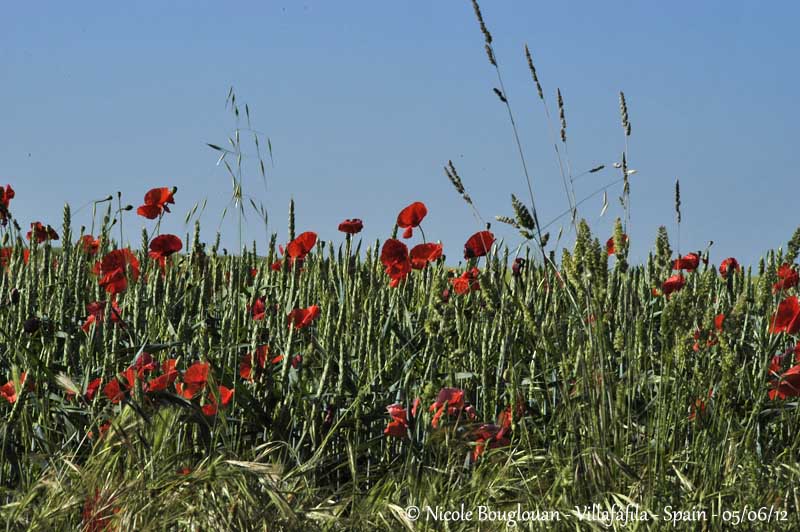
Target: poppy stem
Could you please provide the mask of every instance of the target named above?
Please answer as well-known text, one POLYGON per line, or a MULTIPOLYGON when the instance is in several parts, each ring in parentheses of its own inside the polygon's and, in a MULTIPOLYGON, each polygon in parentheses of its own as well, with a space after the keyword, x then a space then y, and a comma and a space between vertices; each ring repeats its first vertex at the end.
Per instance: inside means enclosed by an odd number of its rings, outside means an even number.
POLYGON ((122 213, 123 211, 121 203, 121 191, 118 191, 117 195, 118 201, 118 211, 117 216, 119 220, 120 242, 120 246, 124 245, 123 229, 122 224, 122 213))

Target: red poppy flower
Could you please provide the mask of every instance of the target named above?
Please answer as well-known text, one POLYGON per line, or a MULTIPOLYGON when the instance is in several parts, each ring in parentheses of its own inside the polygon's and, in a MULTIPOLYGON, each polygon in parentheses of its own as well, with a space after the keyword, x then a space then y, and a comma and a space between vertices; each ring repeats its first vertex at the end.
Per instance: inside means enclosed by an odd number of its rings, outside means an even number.
MULTIPOLYGON (((12 404, 16 402, 18 397, 17 393, 17 389, 15 384, 13 380, 10 380, 0 387, 0 396, 7 401, 12 404)), ((23 386, 26 380, 27 375, 25 371, 20 374, 20 386, 23 386)))
POLYGON ((98 377, 89 382, 87 386, 86 392, 84 393, 84 397, 86 401, 92 401, 96 395, 97 392, 102 384, 102 378, 98 377))
POLYGON ((207 403, 203 405, 202 410, 205 416, 214 416, 218 411, 219 406, 225 407, 229 404, 234 394, 234 390, 221 385, 218 386, 219 402, 214 394, 209 394, 207 403))
POLYGON ((690 412, 688 418, 689 421, 694 421, 702 418, 706 411, 706 402, 702 399, 698 398, 690 407, 690 412))
POLYGON ((456 278, 450 280, 456 294, 461 295, 467 294, 471 291, 476 291, 480 290, 480 284, 478 281, 479 272, 478 268, 473 267, 473 268, 462 273, 462 275, 456 278))
POLYGON ((223 406, 227 406, 229 404, 234 393, 234 389, 229 389, 224 386, 218 386, 218 388, 220 399, 219 403, 223 406))
POLYGON ((800 331, 800 305, 797 296, 792 296, 785 299, 779 304, 776 312, 771 321, 771 327, 770 332, 774 334, 784 332, 790 334, 794 334, 800 331))
POLYGON ((174 359, 170 359, 170 364, 165 363, 162 374, 157 377, 150 379, 146 384, 144 391, 148 393, 158 392, 166 390, 174 384, 179 374, 175 368, 176 360, 174 359))
POLYGON ((106 397, 114 404, 119 403, 124 397, 124 393, 120 384, 116 378, 111 381, 103 388, 103 392, 106 397))
MULTIPOLYGON (((291 360, 291 366, 296 369, 300 367, 303 359, 302 355, 295 355, 291 360)), ((273 365, 281 363, 285 358, 283 354, 279 354, 270 360, 273 365)))
POLYGON ((723 330, 723 326, 725 318, 725 314, 720 313, 716 316, 714 320, 715 329, 720 332, 723 330))
POLYGON ((317 305, 313 305, 303 309, 300 308, 294 309, 288 314, 288 321, 290 325, 294 325, 295 329, 301 329, 306 327, 312 323, 320 314, 320 307, 317 305))
POLYGON ((693 349, 696 353, 700 350, 700 346, 699 342, 698 342, 701 336, 701 332, 700 329, 696 329, 693 335, 693 337, 695 341, 693 345, 693 349))
POLYGON ((728 273, 731 271, 740 271, 740 266, 737 260, 733 257, 729 257, 722 261, 719 267, 719 272, 723 278, 727 278, 728 273))
MULTIPOLYGON (((513 420, 513 414, 511 406, 508 406, 498 414, 498 423, 505 432, 510 432, 513 420)), ((518 402, 517 407, 518 412, 523 411, 519 415, 521 416, 524 411, 524 405, 518 402)))
POLYGON ((458 388, 442 388, 439 393, 435 402, 430 406, 429 411, 435 413, 432 422, 432 427, 437 428, 441 417, 446 410, 449 415, 457 415, 464 407, 464 403, 465 395, 464 391, 458 388))
MULTIPOLYGON (((86 310, 88 315, 82 326, 82 330, 87 333, 90 331, 92 324, 96 323, 99 324, 103 322, 105 314, 106 301, 96 301, 86 304, 86 310)), ((113 324, 119 321, 121 317, 121 312, 116 301, 117 300, 112 300, 112 307, 110 317, 113 324)))
POLYGON ((149 219, 155 219, 164 212, 171 212, 166 204, 174 204, 174 195, 175 189, 165 187, 151 189, 144 195, 144 205, 137 208, 137 214, 149 219))
POLYGON ((405 424, 395 420, 391 420, 388 424, 384 431, 384 435, 393 437, 398 438, 407 438, 407 434, 408 426, 405 424))
POLYGON ((465 259, 478 258, 486 255, 494 242, 494 235, 489 231, 481 231, 472 235, 467 241, 464 246, 464 255, 465 259))
POLYGON ((700 259, 699 254, 695 253, 689 253, 683 257, 675 260, 673 266, 673 270, 685 270, 690 272, 696 270, 699 265, 700 259))
POLYGON ((800 365, 795 365, 782 374, 776 382, 771 383, 772 388, 769 392, 769 398, 773 400, 778 399, 784 399, 788 397, 800 396, 800 365))
POLYGON ((135 370, 137 376, 140 380, 144 378, 145 375, 155 371, 159 368, 159 364, 148 352, 142 352, 138 357, 137 355, 135 362, 129 367, 135 370))
POLYGON ((79 243, 85 253, 91 256, 97 255, 100 245, 100 240, 92 237, 92 235, 84 235, 80 238, 79 243))
POLYGON ((7 209, 10 204, 10 200, 15 197, 15 192, 9 183, 5 188, 0 187, 0 204, 7 209))
POLYGON ((103 438, 111 427, 110 421, 102 424, 98 427, 97 436, 95 435, 95 431, 90 429, 86 434, 86 435, 89 440, 93 440, 97 437, 99 439, 103 438))
MULTIPOLYGON (((709 330, 706 334, 706 338, 705 347, 711 347, 717 344, 718 342, 714 332, 709 330)), ((693 351, 698 352, 701 348, 699 340, 703 334, 699 329, 695 331, 694 336, 695 342, 693 346, 693 351)), ((715 319, 715 323, 718 321, 715 319)))
MULTIPOLYGON (((613 236, 608 239, 606 243, 606 247, 607 255, 610 256, 616 254, 616 251, 614 242, 614 238, 613 236)), ((622 234, 624 242, 628 242, 628 237, 626 234, 622 234)))
POLYGON ((176 387, 178 394, 187 399, 191 399, 201 391, 206 386, 210 367, 208 363, 196 362, 185 371, 183 377, 183 383, 177 383, 176 387))
POLYGON ((421 399, 420 397, 416 397, 413 402, 411 412, 412 417, 416 418, 418 409, 421 403, 421 399))
POLYGON ((407 423, 407 414, 406 410, 400 403, 395 403, 386 407, 392 419, 407 423))
POLYGON ((409 256, 412 268, 420 270, 426 266, 428 262, 433 262, 441 257, 443 249, 441 244, 435 243, 425 243, 414 246, 410 251, 409 256))
POLYGON ((407 436, 408 427, 407 414, 405 408, 401 405, 397 403, 387 406, 387 410, 391 416, 391 420, 384 431, 384 435, 399 438, 406 438, 407 436))
MULTIPOLYGON (((14 247, 5 247, 0 249, 0 264, 2 267, 7 269, 14 254, 14 247)), ((30 252, 29 248, 24 248, 22 253, 23 261, 26 265, 29 262, 30 252)))
POLYGON ((386 273, 392 280, 390 286, 395 287, 411 272, 411 263, 406 245, 400 241, 395 239, 388 239, 383 245, 380 258, 385 268, 386 273))
POLYGON ((515 277, 521 277, 521 276, 526 265, 526 260, 520 257, 516 257, 512 265, 512 276, 515 277))
POLYGON ((273 271, 281 271, 282 267, 282 263, 283 264, 281 260, 277 260, 270 265, 270 269, 273 271))
POLYGON ((13 189, 10 185, 6 185, 5 190, 0 186, 0 223, 5 226, 7 223, 9 215, 10 215, 9 210, 10 200, 15 197, 15 193, 13 189))
POLYGON ((472 462, 476 461, 484 451, 487 445, 489 449, 508 446, 510 445, 510 440, 506 433, 505 429, 499 426, 492 424, 483 424, 471 434, 475 442, 475 446, 472 453, 472 462))
POLYGON ((248 306, 248 312, 250 312, 252 317, 254 321, 258 321, 263 320, 266 316, 266 308, 265 299, 262 297, 258 297, 252 305, 248 306))
POLYGON ((472 405, 466 405, 463 410, 469 420, 472 421, 476 419, 477 417, 477 412, 474 406, 472 405))
POLYGON ((182 249, 182 242, 177 236, 170 234, 164 234, 158 236, 152 240, 149 246, 150 250, 148 254, 153 259, 158 261, 162 269, 165 267, 166 262, 166 258, 182 249))
POLYGON ((415 202, 404 208, 398 215, 397 220, 398 227, 405 229, 402 237, 407 239, 413 237, 413 228, 418 226, 427 214, 427 209, 423 202, 415 202))
POLYGON ((37 221, 31 224, 31 231, 28 232, 26 236, 28 240, 32 240, 32 236, 39 244, 47 240, 59 240, 59 234, 49 225, 45 226, 40 222, 37 221))
POLYGON ((134 387, 136 379, 136 370, 132 367, 125 370, 122 375, 126 382, 121 382, 118 378, 114 378, 102 388, 104 394, 112 404, 116 404, 123 400, 128 392, 134 387))
POLYGON ((667 296, 674 292, 676 292, 683 288, 686 282, 684 277, 680 274, 676 274, 668 278, 662 285, 662 290, 663 294, 667 296))
MULTIPOLYGON (((241 360, 239 370, 240 377, 243 379, 252 381, 254 378, 253 357, 251 353, 246 353, 241 360)), ((269 351, 269 345, 260 345, 256 351, 256 372, 265 368, 267 358, 269 351)))
POLYGON ((408 249, 406 245, 397 239, 389 239, 384 242, 381 252, 380 261, 386 266, 392 263, 404 261, 408 259, 408 249))
POLYGON ((349 234, 355 234, 361 232, 363 228, 363 223, 361 219, 347 219, 339 224, 338 229, 340 231, 349 234))
POLYGON ((797 286, 800 280, 800 276, 797 271, 793 269, 791 265, 787 264, 782 264, 778 270, 777 275, 780 280, 773 285, 773 293, 776 293, 782 290, 786 290, 793 287, 797 286))
POLYGON ((783 361, 783 355, 776 355, 771 358, 769 368, 770 376, 778 377, 781 370, 782 365, 783 361))
POLYGON ((296 260, 303 261, 308 253, 312 250, 317 240, 317 234, 313 232, 303 232, 287 245, 286 252, 286 256, 290 258, 292 263, 296 260))
POLYGON ((108 293, 113 294, 121 293, 127 288, 128 278, 127 274, 129 265, 132 277, 134 281, 138 279, 139 275, 139 262, 135 255, 127 248, 110 251, 95 268, 99 274, 103 276, 99 283, 108 293))

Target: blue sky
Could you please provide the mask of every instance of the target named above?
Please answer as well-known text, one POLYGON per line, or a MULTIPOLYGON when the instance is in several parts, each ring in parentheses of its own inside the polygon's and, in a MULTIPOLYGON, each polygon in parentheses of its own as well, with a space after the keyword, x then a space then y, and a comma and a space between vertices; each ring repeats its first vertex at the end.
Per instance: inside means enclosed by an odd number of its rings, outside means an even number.
MULTIPOLYGON (((149 187, 178 185, 177 204, 162 225, 162 231, 185 235, 184 215, 196 202, 209 199, 203 219, 203 239, 212 241, 231 191, 230 181, 207 142, 223 145, 235 126, 224 100, 230 85, 251 109, 253 126, 271 138, 275 156, 265 189, 249 156, 243 191, 268 207, 271 229, 285 242, 288 198, 297 201, 297 230, 316 230, 323 239, 343 240, 335 228, 343 218, 362 217, 366 241, 388 237, 399 209, 415 200, 427 203, 430 212, 423 224, 428 239, 441 240, 449 257, 459 257, 465 239, 480 227, 444 176, 442 166, 451 158, 484 219, 511 212, 509 195, 528 196, 505 110, 491 91, 496 84, 469 1, 444 0, 435 2, 164 2, 108 3, 18 2, 6 5, 0 27, 0 181, 17 189, 11 210, 23 225, 38 220, 60 227, 63 202, 73 206, 76 226, 92 223, 89 201, 121 190, 125 202, 138 205, 149 187)), ((543 111, 525 65, 522 45, 529 44, 553 115, 557 87, 566 101, 569 160, 574 173, 618 160, 623 147, 617 94, 624 89, 633 126, 629 145, 632 199, 630 234, 633 258, 642 259, 652 247, 658 225, 667 225, 675 249, 678 239, 673 210, 674 180, 680 177, 682 193, 681 251, 697 250, 713 239, 712 262, 731 255, 751 264, 768 248, 784 245, 800 222, 795 206, 800 108, 797 103, 798 3, 776 2, 767 10, 752 2, 483 2, 483 14, 491 32, 532 175, 542 222, 566 209, 566 201, 543 111)), ((620 211, 618 186, 609 191, 609 210, 601 220, 601 197, 588 201, 580 211, 604 241, 620 211)), ((576 181, 579 198, 619 176, 609 169, 576 181)), ((244 237, 264 248, 268 238, 252 213, 244 237)), ((141 228, 155 224, 130 214, 123 226, 137 247, 141 228)), ((237 221, 230 214, 222 226, 224 246, 237 246, 237 221)), ((512 231, 494 222, 494 232, 515 247, 522 240, 512 231)), ((564 241, 574 240, 565 225, 564 241)))

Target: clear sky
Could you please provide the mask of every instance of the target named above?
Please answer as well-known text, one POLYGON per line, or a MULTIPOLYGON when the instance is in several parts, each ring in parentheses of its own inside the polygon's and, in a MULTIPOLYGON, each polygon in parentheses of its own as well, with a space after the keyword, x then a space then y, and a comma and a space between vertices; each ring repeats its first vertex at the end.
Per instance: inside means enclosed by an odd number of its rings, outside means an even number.
MULTIPOLYGON (((161 231, 185 234, 184 216, 195 203, 208 197, 202 237, 211 242, 231 193, 230 180, 206 142, 223 145, 235 125, 224 103, 230 85, 251 109, 253 126, 270 137, 275 154, 265 190, 250 156, 243 191, 269 208, 271 229, 285 242, 287 205, 292 195, 297 203, 297 231, 314 230, 324 239, 343 240, 335 228, 343 218, 363 218, 365 239, 388 238, 398 211, 412 201, 425 201, 430 212, 423 224, 428 240, 441 240, 449 257, 459 257, 466 238, 480 227, 445 177, 442 167, 451 158, 484 219, 511 213, 510 193, 528 197, 505 110, 491 90, 497 84, 469 1, 387 2, 192 2, 15 2, 4 5, 0 33, 0 181, 17 189, 12 211, 24 225, 37 219, 60 228, 62 207, 68 201, 76 212, 76 226, 91 223, 90 201, 121 190, 124 202, 139 205, 147 188, 177 185, 176 205, 161 231)), ((569 160, 574 173, 618 160, 624 145, 617 96, 624 89, 633 129, 629 145, 632 199, 630 234, 633 258, 641 259, 652 248, 658 224, 668 225, 674 248, 677 244, 673 202, 674 178, 682 180, 681 251, 697 250, 713 239, 711 258, 716 263, 730 255, 751 264, 768 248, 784 245, 800 222, 796 206, 800 109, 797 102, 800 4, 795 2, 691 1, 656 2, 586 1, 484 1, 481 9, 491 32, 528 161, 542 221, 550 220, 567 206, 543 110, 525 64, 523 45, 528 42, 554 117, 556 88, 561 88, 566 103, 569 160)), ((620 211, 618 186, 609 191, 609 211, 600 220, 601 196, 588 201, 580 211, 604 241, 620 211)), ((579 198, 619 176, 612 168, 576 181, 579 198)), ((251 212, 245 237, 263 249, 268 237, 251 212)), ((124 227, 136 247, 141 227, 155 225, 129 212, 124 227)), ((232 249, 237 243, 236 220, 230 215, 222 225, 223 243, 232 249)), ((522 239, 500 223, 492 224, 497 235, 516 247, 522 239)))

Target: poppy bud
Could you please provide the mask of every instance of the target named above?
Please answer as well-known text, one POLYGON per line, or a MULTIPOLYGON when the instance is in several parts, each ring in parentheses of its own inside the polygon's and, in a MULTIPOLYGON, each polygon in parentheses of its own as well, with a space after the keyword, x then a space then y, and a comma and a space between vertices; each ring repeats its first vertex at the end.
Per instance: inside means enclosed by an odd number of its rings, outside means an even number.
POLYGON ((37 331, 40 327, 41 323, 39 319, 34 317, 31 317, 24 322, 23 327, 24 332, 31 334, 37 331))
POLYGON ((323 421, 323 425, 328 425, 332 424, 335 412, 334 406, 330 403, 326 408, 325 413, 325 417, 323 421))
POLYGON ((520 258, 516 258, 512 267, 512 275, 515 277, 520 277, 522 273, 522 269, 524 268, 526 263, 525 259, 520 258))
POLYGON ((126 211, 131 211, 133 208, 133 206, 131 205, 127 205, 121 210, 126 211))
POLYGON ((20 293, 19 291, 16 287, 11 290, 10 299, 11 299, 11 303, 15 305, 19 303, 20 299, 20 293))

